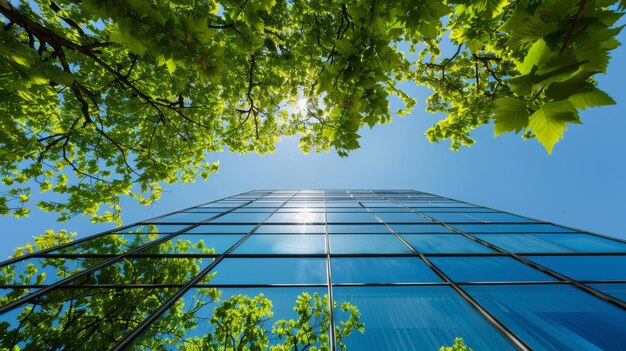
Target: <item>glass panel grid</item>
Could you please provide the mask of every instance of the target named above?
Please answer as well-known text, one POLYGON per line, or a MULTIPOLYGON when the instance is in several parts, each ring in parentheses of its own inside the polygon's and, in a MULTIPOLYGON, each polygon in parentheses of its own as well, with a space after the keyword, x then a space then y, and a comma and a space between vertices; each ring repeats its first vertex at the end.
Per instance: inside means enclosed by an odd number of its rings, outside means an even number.
MULTIPOLYGON (((294 302, 299 293, 313 291, 340 305, 347 300, 358 307, 366 324, 365 335, 355 332, 347 338, 348 350, 365 348, 390 349, 433 348, 454 343, 454 337, 463 337, 471 348, 485 350, 514 349, 513 343, 521 342, 537 350, 557 348, 569 337, 571 350, 617 346, 615 334, 625 332, 608 322, 625 322, 626 294, 626 242, 424 193, 407 190, 264 190, 249 192, 163 216, 130 227, 113 230, 76 243, 0 263, 0 323, 12 328, 52 323, 48 327, 59 328, 66 306, 89 309, 96 292, 112 292, 121 304, 125 297, 150 296, 155 304, 131 311, 137 323, 115 330, 101 348, 105 350, 126 339, 135 328, 154 338, 161 322, 156 316, 146 325, 140 323, 161 305, 174 307, 203 289, 225 291, 224 298, 241 292, 260 293, 276 298, 278 315, 292 311, 288 302, 294 302), (29 306, 62 308, 57 320, 27 319, 29 306), (542 298, 553 299, 559 292, 569 297, 553 304, 565 306, 563 317, 539 304, 542 298), (588 331, 571 321, 577 313, 605 327, 588 331), (527 293, 527 301, 508 298, 527 293), (528 310, 543 316, 530 318, 528 310), (116 259, 97 269, 91 268, 116 259)), ((0 344, 0 349, 48 344, 50 348, 75 347, 43 332, 36 340, 24 337, 16 345, 0 344)), ((336 309, 331 328, 347 315, 336 309)), ((90 338, 85 345, 100 349, 90 338)), ((111 311, 106 318, 117 318, 111 311)))

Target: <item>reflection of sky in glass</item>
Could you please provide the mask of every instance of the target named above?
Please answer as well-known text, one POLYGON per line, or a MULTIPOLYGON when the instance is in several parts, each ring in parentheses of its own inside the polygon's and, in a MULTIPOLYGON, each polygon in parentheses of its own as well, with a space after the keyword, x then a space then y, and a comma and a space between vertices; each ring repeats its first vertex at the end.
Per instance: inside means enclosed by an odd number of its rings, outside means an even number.
POLYGON ((324 233, 324 225, 278 225, 266 224, 260 226, 255 232, 255 234, 270 234, 274 233, 281 234, 279 233, 291 234, 295 234, 324 233))
POLYGON ((257 234, 249 237, 239 246, 233 252, 233 254, 264 254, 268 253, 273 254, 321 254, 325 253, 325 239, 324 235, 318 235, 312 234, 308 235, 270 234, 257 234))
POLYGON ((267 221, 267 223, 322 223, 325 221, 325 217, 324 213, 316 212, 312 212, 311 209, 302 209, 297 212, 286 212, 276 213, 271 216, 267 221))
POLYGON ((216 276, 210 280, 212 284, 326 284, 326 260, 323 258, 225 258, 222 262, 218 263, 212 272, 217 272, 216 276))

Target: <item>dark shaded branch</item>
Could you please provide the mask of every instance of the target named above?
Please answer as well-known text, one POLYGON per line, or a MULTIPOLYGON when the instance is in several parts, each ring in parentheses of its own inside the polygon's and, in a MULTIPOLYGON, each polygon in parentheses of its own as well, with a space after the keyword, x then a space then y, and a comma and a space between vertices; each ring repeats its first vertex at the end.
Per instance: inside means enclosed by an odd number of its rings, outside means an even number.
POLYGON ((570 30, 567 35, 564 42, 561 47, 560 51, 559 52, 560 54, 564 52, 572 38, 575 32, 577 25, 581 18, 583 13, 588 6, 590 2, 590 0, 583 0, 583 1, 575 18, 572 23, 570 30))

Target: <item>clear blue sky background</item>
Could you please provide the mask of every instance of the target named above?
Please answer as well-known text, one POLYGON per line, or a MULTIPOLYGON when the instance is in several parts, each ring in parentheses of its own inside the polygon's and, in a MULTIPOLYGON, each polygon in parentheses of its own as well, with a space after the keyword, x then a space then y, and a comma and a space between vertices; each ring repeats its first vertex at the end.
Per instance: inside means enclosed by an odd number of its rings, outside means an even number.
MULTIPOLYGON (((405 118, 395 118, 392 123, 362 130, 361 148, 346 158, 340 158, 334 152, 304 155, 300 152, 295 138, 287 138, 280 142, 275 153, 263 156, 216 153, 210 156, 210 160, 220 160, 220 172, 203 181, 192 184, 169 186, 159 202, 151 207, 142 207, 131 201, 125 201, 123 219, 126 224, 248 190, 270 188, 397 188, 421 190, 532 217, 626 239, 626 114, 623 109, 626 104, 626 46, 615 49, 607 74, 599 77, 600 86, 617 101, 618 105, 587 110, 582 113, 583 125, 571 126, 564 140, 557 144, 552 155, 548 155, 541 145, 534 140, 523 141, 518 135, 506 135, 494 138, 492 125, 485 126, 472 133, 478 141, 473 147, 456 152, 450 151, 448 143, 430 144, 424 135, 425 130, 442 116, 424 112, 424 100, 428 94, 427 89, 412 87, 409 92, 419 101, 413 113, 405 118)), ((92 224, 82 217, 63 223, 55 222, 55 216, 34 210, 30 217, 22 219, 1 217, 0 259, 7 257, 16 248, 47 229, 76 231, 81 237, 112 228, 111 224, 92 224)), ((621 34, 619 40, 625 44, 626 35, 621 34)))

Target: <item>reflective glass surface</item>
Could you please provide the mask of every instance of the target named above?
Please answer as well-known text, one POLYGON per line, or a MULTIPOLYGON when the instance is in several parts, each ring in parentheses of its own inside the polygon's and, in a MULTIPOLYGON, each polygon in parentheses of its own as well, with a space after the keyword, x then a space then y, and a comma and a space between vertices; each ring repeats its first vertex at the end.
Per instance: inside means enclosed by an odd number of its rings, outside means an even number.
POLYGON ((325 247, 325 236, 316 234, 303 235, 303 234, 294 235, 286 234, 254 234, 249 237, 239 246, 234 250, 233 254, 322 254, 326 252, 325 247))
POLYGON ((626 256, 601 256, 594 255, 590 256, 527 256, 528 259, 573 279, 580 280, 626 280, 626 256))
POLYGON ((623 348, 626 331, 626 312, 571 286, 565 285, 504 285, 502 286, 464 286, 463 289, 467 292, 492 314, 526 342, 533 350, 619 350, 623 348))
MULTIPOLYGON (((395 286, 393 287, 335 287, 332 292, 336 301, 347 300, 359 307, 365 327, 365 333, 353 333, 344 340, 348 350, 437 350, 443 345, 452 345, 456 337, 463 337, 467 345, 474 350, 499 351, 516 349, 472 307, 448 286, 395 286)), ((335 320, 345 319, 345 313, 336 308, 335 320)))
POLYGON ((329 234, 331 254, 347 254, 370 253, 411 253, 411 250, 394 235, 390 233, 391 234, 329 234))
POLYGON ((229 234, 180 234, 154 247, 141 252, 140 254, 221 254, 225 252, 243 237, 243 235, 229 234))
POLYGON ((496 252, 486 246, 474 241, 459 234, 402 234, 401 236, 412 246, 419 252, 428 253, 469 253, 496 252))
POLYGON ((331 259, 332 279, 334 283, 401 283, 424 282, 441 282, 441 280, 423 261, 416 257, 378 257, 374 258, 364 257, 335 257, 331 259))
POLYGON ((326 259, 322 258, 307 258, 301 257, 299 258, 226 258, 210 272, 216 276, 210 280, 212 284, 234 284, 239 285, 244 284, 326 284, 326 259))
POLYGON ((625 302, 626 302, 626 283, 607 283, 603 284, 588 284, 589 286, 602 292, 617 298, 625 302))
POLYGON ((486 282, 529 281, 554 281, 555 279, 529 266, 510 257, 491 256, 489 257, 433 257, 429 260, 434 264, 453 280, 459 282, 486 282))

